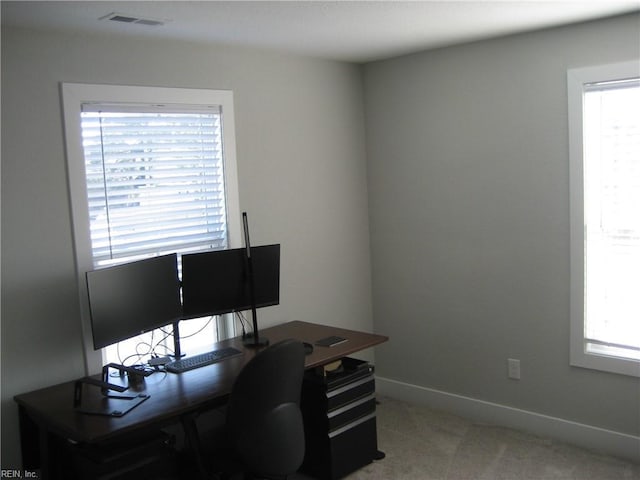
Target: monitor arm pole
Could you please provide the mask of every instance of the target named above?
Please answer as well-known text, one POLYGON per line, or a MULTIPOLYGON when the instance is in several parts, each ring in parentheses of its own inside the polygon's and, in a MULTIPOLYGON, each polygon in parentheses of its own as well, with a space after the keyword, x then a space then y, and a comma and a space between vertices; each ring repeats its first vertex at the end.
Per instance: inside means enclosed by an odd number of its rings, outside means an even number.
POLYGON ((180 337, 179 326, 179 320, 176 320, 173 324, 173 330, 174 352, 174 359, 180 359, 184 355, 181 351, 180 337))
POLYGON ((248 220, 246 212, 242 212, 245 240, 246 256, 248 268, 249 284, 249 289, 251 305, 253 325, 253 333, 251 337, 245 339, 245 345, 251 347, 257 347, 269 345, 269 340, 264 337, 260 337, 258 332, 255 296, 255 284, 253 266, 253 262, 251 254, 250 239, 249 235, 248 220))

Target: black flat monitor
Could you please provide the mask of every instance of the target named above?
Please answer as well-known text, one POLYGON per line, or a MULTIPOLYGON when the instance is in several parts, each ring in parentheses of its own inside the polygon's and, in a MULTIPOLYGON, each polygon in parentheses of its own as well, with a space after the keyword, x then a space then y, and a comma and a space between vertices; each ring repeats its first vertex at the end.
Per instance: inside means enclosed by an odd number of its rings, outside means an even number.
POLYGON ((178 321, 181 317, 180 286, 177 267, 177 253, 170 254, 86 272, 86 279, 88 291, 94 348, 99 349, 146 332, 178 321))
MULTIPOLYGON (((248 264, 245 247, 236 249, 218 250, 182 255, 182 293, 184 318, 192 318, 248 310, 252 308, 248 264)), ((280 268, 280 244, 251 247, 251 254, 253 265, 255 301, 255 307, 260 308, 279 304, 280 268)))

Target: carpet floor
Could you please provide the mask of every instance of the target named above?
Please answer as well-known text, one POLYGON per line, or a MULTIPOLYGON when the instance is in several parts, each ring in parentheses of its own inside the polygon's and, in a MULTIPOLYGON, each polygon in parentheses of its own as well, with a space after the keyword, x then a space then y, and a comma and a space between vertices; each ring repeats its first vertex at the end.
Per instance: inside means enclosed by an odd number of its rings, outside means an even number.
POLYGON ((366 466, 348 476, 347 480, 565 480, 640 480, 640 465, 550 439, 543 438, 506 428, 488 425, 481 425, 448 413, 433 410, 382 397, 377 409, 378 446, 386 454, 386 458, 366 466))

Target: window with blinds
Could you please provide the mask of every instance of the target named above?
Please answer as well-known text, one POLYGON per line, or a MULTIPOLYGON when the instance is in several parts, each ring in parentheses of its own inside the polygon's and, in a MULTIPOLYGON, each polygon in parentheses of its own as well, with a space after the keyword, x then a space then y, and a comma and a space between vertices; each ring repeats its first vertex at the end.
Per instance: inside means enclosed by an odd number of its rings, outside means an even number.
MULTIPOLYGON (((237 247, 241 235, 235 148, 235 128, 233 94, 230 90, 64 83, 61 87, 63 106, 68 175, 81 321, 87 373, 98 373, 104 363, 112 362, 129 364, 143 362, 152 354, 172 354, 171 326, 142 335, 98 351, 93 350, 87 290, 84 279, 87 271, 112 265, 173 252, 180 254, 204 250, 237 247)), ((231 317, 195 319, 180 322, 181 348, 189 354, 208 348, 215 340, 234 335, 234 323, 231 317)))
MULTIPOLYGON (((88 103, 82 105, 81 122, 92 255, 94 268, 175 252, 182 253, 227 248, 224 170, 220 107, 215 106, 196 109, 186 106, 112 105, 88 103)), ((105 360, 121 363, 137 360, 142 352, 171 353, 170 329, 150 332, 105 348, 105 360)), ((196 332, 209 334, 198 337, 206 344, 217 334, 217 323, 207 318, 203 326, 197 325, 196 332)), ((186 341, 186 346, 194 347, 194 343, 186 341)))
POLYGON ((219 108, 200 111, 176 107, 131 107, 85 104, 82 108, 82 131, 93 262, 95 267, 173 252, 186 252, 227 247, 225 196, 220 113, 219 108))
POLYGON ((587 350, 592 352, 640 359, 640 204, 640 79, 630 79, 621 81, 589 83, 584 86, 583 116, 584 134, 584 191, 586 247, 585 252, 585 336, 587 350))
POLYGON ((571 273, 571 365, 640 377, 640 245, 640 64, 636 61, 572 69, 567 72, 570 153, 571 273))

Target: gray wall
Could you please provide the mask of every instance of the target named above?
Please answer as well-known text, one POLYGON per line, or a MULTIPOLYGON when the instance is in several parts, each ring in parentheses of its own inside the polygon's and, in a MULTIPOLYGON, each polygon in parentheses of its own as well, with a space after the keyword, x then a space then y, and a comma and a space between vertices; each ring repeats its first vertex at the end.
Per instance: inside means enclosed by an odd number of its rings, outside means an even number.
POLYGON ((60 81, 225 89, 234 90, 241 209, 248 211, 253 243, 282 243, 281 305, 260 311, 260 325, 296 319, 366 330, 372 330, 370 274, 361 69, 353 65, 239 49, 206 47, 192 44, 27 31, 2 28, 2 468, 14 468, 20 464, 16 406, 11 398, 16 394, 84 375, 61 113, 59 87, 60 81))
POLYGON ((566 68, 634 59, 640 56, 639 15, 630 16, 431 51, 367 65, 364 72, 375 331, 388 332, 393 340, 375 350, 378 376, 636 435, 640 433, 640 379, 569 367, 569 177, 566 68), (522 380, 507 380, 508 357, 521 359, 522 380))

